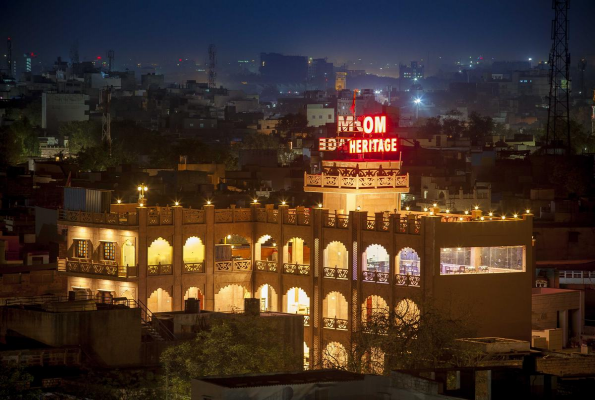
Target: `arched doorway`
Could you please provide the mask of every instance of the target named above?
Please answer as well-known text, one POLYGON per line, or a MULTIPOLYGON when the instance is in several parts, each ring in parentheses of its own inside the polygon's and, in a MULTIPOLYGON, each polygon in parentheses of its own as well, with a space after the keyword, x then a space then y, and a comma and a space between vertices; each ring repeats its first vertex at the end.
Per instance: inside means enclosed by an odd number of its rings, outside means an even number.
POLYGON ((288 290, 284 298, 285 311, 291 314, 295 314, 310 315, 310 298, 303 289, 294 287, 288 290))
POLYGON ((330 342, 325 348, 323 352, 323 368, 331 368, 342 369, 346 368, 348 360, 348 354, 345 348, 341 343, 335 342, 330 342))
POLYGON ((420 260, 419 256, 416 251, 408 247, 404 247, 397 255, 395 264, 396 270, 396 274, 403 275, 420 276, 420 260))
POLYGON ((205 247, 200 238, 194 236, 188 238, 183 248, 183 263, 201 263, 204 261, 205 253, 205 247))
POLYGON ((148 257, 147 261, 148 267, 148 274, 153 275, 172 274, 172 269, 173 249, 168 241, 160 237, 151 243, 148 249, 148 257))
POLYGON ((255 297, 260 299, 261 311, 266 312, 268 311, 275 312, 277 311, 278 297, 276 292, 272 286, 267 284, 259 286, 261 287, 255 292, 255 297))
POLYGON ((172 312, 172 300, 170 294, 165 290, 161 288, 157 288, 149 297, 147 302, 147 306, 151 312, 172 312))
POLYGON ((223 237, 215 246, 215 271, 230 271, 235 270, 240 271, 244 270, 247 271, 251 270, 251 259, 252 261, 251 247, 249 241, 245 238, 239 235, 234 234, 230 234, 223 237))
POLYGON ((215 310, 222 312, 236 312, 244 309, 244 298, 249 297, 249 293, 242 285, 232 284, 222 288, 215 295, 215 310))
POLYGON ((136 265, 136 252, 134 243, 134 239, 126 239, 123 244, 121 250, 122 262, 122 266, 128 266, 132 267, 136 265))
POLYGON ((327 294, 327 295, 323 301, 323 327, 327 329, 348 330, 348 303, 344 296, 339 292, 334 291, 327 294))
POLYGON ((189 298, 198 299, 199 301, 199 306, 201 310, 204 309, 204 297, 202 293, 199 288, 195 287, 189 287, 184 296, 184 300, 188 300, 189 298))
POLYGON ((304 240, 298 237, 294 237, 285 244, 283 248, 283 259, 284 263, 306 265, 310 265, 310 248, 304 240))
POLYGON ((362 256, 362 262, 363 280, 365 281, 383 283, 388 283, 389 272, 390 268, 389 255, 385 248, 377 244, 372 244, 366 248, 362 256))
POLYGON ((362 322, 366 323, 373 322, 382 321, 388 317, 389 311, 387 303, 382 297, 376 295, 368 296, 362 304, 362 322))
POLYGON ((324 263, 324 278, 347 279, 348 277, 348 252, 346 246, 337 241, 330 242, 323 253, 324 263))
POLYGON ((413 300, 407 299, 403 299, 396 305, 395 310, 395 320, 396 324, 404 325, 409 326, 416 329, 419 324, 420 320, 420 311, 417 305, 413 300))

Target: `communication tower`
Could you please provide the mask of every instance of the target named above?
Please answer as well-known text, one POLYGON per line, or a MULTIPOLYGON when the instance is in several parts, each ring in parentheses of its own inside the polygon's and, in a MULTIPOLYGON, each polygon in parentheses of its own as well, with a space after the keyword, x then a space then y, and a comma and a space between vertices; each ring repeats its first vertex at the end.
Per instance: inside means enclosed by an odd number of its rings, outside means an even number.
POLYGON ((208 49, 209 59, 208 82, 209 89, 210 88, 215 88, 216 86, 216 73, 215 69, 216 65, 216 48, 214 44, 210 44, 208 49))
POLYGON ((71 63, 73 64, 77 64, 80 62, 79 57, 79 47, 78 40, 75 40, 75 42, 73 42, 70 49, 70 53, 71 63))
POLYGON ((109 151, 109 156, 111 157, 112 153, 111 122, 110 108, 111 98, 111 93, 112 87, 106 87, 103 93, 103 106, 102 129, 102 140, 104 140, 108 143, 109 151))
POLYGON ((108 60, 108 72, 112 73, 112 68, 113 60, 115 59, 115 55, 114 50, 108 50, 107 54, 108 60))
POLYGON ((555 17, 552 21, 552 30, 551 34, 552 44, 549 58, 550 68, 550 83, 548 117, 546 133, 546 154, 559 154, 566 150, 568 154, 570 150, 570 128, 569 109, 570 79, 569 71, 570 57, 568 46, 568 20, 569 0, 552 0, 552 7, 555 13, 555 17))

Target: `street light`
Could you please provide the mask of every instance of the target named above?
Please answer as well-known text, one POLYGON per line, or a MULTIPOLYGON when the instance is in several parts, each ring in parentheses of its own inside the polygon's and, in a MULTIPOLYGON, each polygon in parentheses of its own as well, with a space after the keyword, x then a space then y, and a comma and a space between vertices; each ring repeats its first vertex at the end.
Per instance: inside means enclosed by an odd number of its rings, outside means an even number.
POLYGON ((145 198, 145 192, 149 191, 148 190, 148 187, 143 183, 137 187, 137 189, 139 193, 139 203, 143 202, 143 201, 145 198))
POLYGON ((414 99, 414 103, 416 106, 416 121, 418 118, 419 109, 421 102, 421 98, 416 98, 414 99))

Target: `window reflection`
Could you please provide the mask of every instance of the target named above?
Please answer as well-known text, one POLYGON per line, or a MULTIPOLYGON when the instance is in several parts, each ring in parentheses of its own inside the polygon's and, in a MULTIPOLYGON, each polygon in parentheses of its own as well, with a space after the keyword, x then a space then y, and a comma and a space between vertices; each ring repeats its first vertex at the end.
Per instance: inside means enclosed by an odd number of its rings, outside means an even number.
POLYGON ((456 274, 487 273, 523 272, 525 270, 524 266, 525 254, 525 246, 501 246, 497 247, 473 247, 451 248, 441 248, 440 253, 440 275, 446 275, 456 274))

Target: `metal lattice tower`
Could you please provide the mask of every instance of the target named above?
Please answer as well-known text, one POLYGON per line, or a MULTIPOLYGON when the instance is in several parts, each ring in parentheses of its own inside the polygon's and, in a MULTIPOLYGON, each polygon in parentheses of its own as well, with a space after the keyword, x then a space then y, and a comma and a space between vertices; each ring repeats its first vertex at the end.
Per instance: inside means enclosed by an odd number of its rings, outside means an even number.
POLYGON ((208 82, 209 89, 210 88, 215 88, 216 86, 216 73, 215 69, 216 65, 216 48, 214 44, 210 44, 208 49, 209 59, 208 82))
POLYGON ((569 0, 552 0, 552 7, 555 13, 555 18, 552 22, 552 31, 551 35, 552 43, 549 60, 550 66, 550 84, 548 118, 546 134, 546 145, 548 149, 547 153, 556 153, 556 147, 561 147, 560 144, 565 142, 564 146, 569 153, 570 149, 570 124, 569 111, 570 77, 569 73, 570 57, 568 46, 568 20, 569 0))
POLYGON ((107 54, 108 60, 108 72, 112 72, 112 70, 113 60, 115 59, 115 55, 114 50, 108 50, 107 54))
POLYGON ((7 75, 12 78, 12 69, 13 65, 12 60, 12 42, 10 37, 8 37, 7 40, 7 67, 8 71, 7 75))
POLYGON ((110 108, 111 98, 111 87, 106 87, 103 93, 103 106, 102 129, 102 140, 104 140, 108 143, 109 149, 109 156, 111 157, 112 153, 111 122, 110 108))

